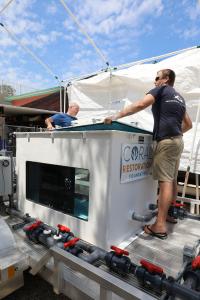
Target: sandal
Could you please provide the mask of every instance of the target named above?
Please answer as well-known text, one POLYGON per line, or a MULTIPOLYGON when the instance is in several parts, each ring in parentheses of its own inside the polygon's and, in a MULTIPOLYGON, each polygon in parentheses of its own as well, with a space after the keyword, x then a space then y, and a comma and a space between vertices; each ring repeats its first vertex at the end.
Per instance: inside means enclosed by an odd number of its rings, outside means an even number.
POLYGON ((154 232, 150 227, 150 225, 145 225, 144 227, 144 231, 145 233, 158 238, 161 239, 167 239, 168 236, 166 232, 154 232), (147 232, 146 230, 145 232, 145 228, 149 231, 147 232))

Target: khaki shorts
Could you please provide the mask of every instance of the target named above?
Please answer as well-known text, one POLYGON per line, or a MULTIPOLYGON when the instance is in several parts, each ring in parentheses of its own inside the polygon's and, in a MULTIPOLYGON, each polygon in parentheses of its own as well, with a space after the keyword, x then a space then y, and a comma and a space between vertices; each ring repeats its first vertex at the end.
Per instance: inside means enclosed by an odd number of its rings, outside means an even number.
POLYGON ((154 179, 160 181, 166 181, 170 182, 176 180, 177 178, 180 159, 184 146, 182 136, 177 136, 179 137, 174 137, 166 139, 164 139, 160 141, 155 143, 153 151, 153 155, 152 174, 154 179))

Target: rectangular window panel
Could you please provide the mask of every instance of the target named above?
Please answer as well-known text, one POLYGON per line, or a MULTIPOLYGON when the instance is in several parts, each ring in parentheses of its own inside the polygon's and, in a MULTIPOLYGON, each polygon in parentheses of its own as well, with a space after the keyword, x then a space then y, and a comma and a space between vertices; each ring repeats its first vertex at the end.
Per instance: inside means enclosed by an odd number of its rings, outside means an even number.
POLYGON ((26 161, 26 198, 31 201, 51 208, 53 209, 87 221, 88 220, 89 200, 89 172, 87 169, 77 168, 55 165, 26 161))

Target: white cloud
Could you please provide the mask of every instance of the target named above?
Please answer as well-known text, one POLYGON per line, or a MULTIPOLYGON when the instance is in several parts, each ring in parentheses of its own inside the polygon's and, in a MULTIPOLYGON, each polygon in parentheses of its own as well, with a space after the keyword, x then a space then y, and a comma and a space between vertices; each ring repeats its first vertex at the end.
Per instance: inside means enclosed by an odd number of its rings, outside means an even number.
POLYGON ((182 0, 181 4, 182 4, 183 9, 183 13, 185 12, 187 16, 188 16, 191 21, 194 21, 199 17, 200 13, 200 0, 193 1, 189 0, 182 0))
MULTIPOLYGON (((26 0, 19 0, 11 3, 8 7, 4 12, 2 16, 2 22, 7 29, 16 36, 17 40, 20 36, 28 35, 28 34, 32 35, 33 33, 37 34, 41 32, 43 30, 43 26, 42 22, 41 22, 38 17, 38 21, 37 18, 36 14, 31 11, 32 6, 35 2, 37 0, 32 0, 31 2, 26 0)), ((7 47, 11 45, 10 39, 6 39, 4 38, 3 42, 0 44, 6 47, 7 47)))
MULTIPOLYGON (((52 0, 44 3, 38 0, 14 0, 4 12, 2 18, 2 22, 15 34, 17 39, 40 57, 44 57, 44 62, 46 62, 45 54, 50 51, 52 45, 58 45, 58 49, 62 42, 72 48, 70 53, 63 53, 63 59, 66 59, 66 66, 71 69, 66 72, 62 71, 63 74, 74 74, 87 73, 105 66, 101 59, 71 19, 65 12, 61 5, 52 0), (60 29, 61 22, 60 13, 64 16, 63 24, 65 29, 63 34, 60 29), (54 30, 49 26, 53 24, 54 30), (45 13, 42 12, 45 6, 45 13), (57 29, 55 25, 58 21, 57 29), (46 14, 44 19, 44 13, 46 14)), ((74 13, 80 23, 92 37, 105 56, 112 57, 113 47, 112 42, 113 38, 117 43, 118 47, 117 51, 121 51, 130 48, 131 42, 133 45, 135 39, 149 30, 146 20, 152 13, 156 19, 163 10, 162 0, 84 0, 77 0, 72 2, 68 1, 69 7, 74 13)), ((25 67, 29 62, 33 63, 33 59, 29 56, 8 36, 4 31, 0 40, 0 44, 7 54, 7 62, 4 61, 4 64, 17 66, 8 70, 7 76, 17 79, 17 71, 19 78, 24 78, 23 72, 17 63, 25 67), (14 48, 16 57, 15 63, 13 55, 14 48)), ((35 79, 35 75, 28 71, 24 71, 26 74, 26 80, 30 75, 30 81, 35 79)), ((3 7, 6 1, 0 0, 0 7, 3 7)), ((134 47, 133 56, 137 51, 134 43, 134 47)), ((63 71, 66 67, 62 65, 63 71)), ((0 53, 1 57, 4 55, 0 53)))
MULTIPOLYGON (((4 81, 4 83, 10 84, 19 92, 24 93, 34 89, 42 89, 49 86, 50 82, 49 78, 45 78, 40 74, 34 73, 30 71, 29 72, 22 68, 16 67, 7 67, 6 77, 5 75, 1 70, 0 73, 0 82, 4 81)), ((55 81, 54 84, 56 85, 55 81)))
MULTIPOLYGON (((163 7, 162 0, 137 0, 133 1, 129 0, 112 0, 108 1, 102 0, 90 1, 92 0, 87 0, 83 2, 81 1, 75 8, 75 14, 81 25, 85 28, 88 33, 92 35, 97 34, 103 34, 107 35, 111 34, 119 28, 126 26, 131 29, 137 27, 144 22, 145 18, 146 18, 153 13, 156 18, 162 13, 163 7)), ((69 20, 65 22, 69 24, 69 20)), ((68 25, 68 30, 71 27, 68 25)))
POLYGON ((48 13, 52 15, 55 15, 57 13, 58 9, 55 3, 56 2, 52 2, 46 6, 48 7, 46 8, 47 12, 48 13))
MULTIPOLYGON (((131 45, 134 45, 134 50, 132 50, 132 57, 135 57, 138 52, 135 45, 136 44, 135 39, 137 39, 144 34, 149 34, 152 30, 152 25, 148 23, 150 15, 153 18, 157 18, 161 15, 163 8, 162 0, 120 0, 96 0, 94 1, 88 0, 83 1, 76 1, 74 5, 70 3, 68 6, 78 20, 80 24, 93 39, 96 44, 104 54, 108 60, 112 60, 113 44, 118 45, 115 51, 122 52, 124 48, 130 49, 131 45)), ((66 18, 63 24, 66 29, 66 34, 65 39, 74 41, 74 43, 80 41, 86 46, 90 44, 70 17, 66 13, 66 18)), ((79 53, 79 59, 81 59, 81 53, 79 53)), ((94 48, 92 53, 95 53, 94 48)), ((97 54, 95 56, 99 58, 97 54)))
POLYGON ((48 45, 57 41, 58 39, 62 34, 63 33, 59 32, 53 30, 47 33, 41 33, 37 35, 36 35, 34 39, 33 39, 30 34, 28 37, 22 38, 22 42, 23 44, 33 46, 31 47, 42 49, 43 47, 47 47, 48 45))
POLYGON ((189 7, 188 12, 191 19, 192 20, 196 20, 200 15, 200 3, 197 3, 195 7, 189 7))
POLYGON ((1 27, 0 28, 0 32, 1 36, 0 41, 0 46, 3 47, 7 47, 15 45, 15 42, 8 36, 6 32, 5 33, 1 27))
MULTIPOLYGON (((81 0, 73 1, 69 0, 65 0, 65 2, 87 32, 112 65, 118 65, 135 60, 142 54, 141 49, 146 47, 145 57, 148 57, 148 50, 157 50, 162 42, 162 52, 164 47, 170 48, 174 41, 169 40, 173 37, 180 39, 189 41, 192 37, 197 39, 200 34, 198 25, 198 18, 200 14, 200 6, 197 2, 189 0, 172 1, 156 0, 81 0), (159 33, 160 28, 163 24, 167 24, 173 30, 163 28, 163 32, 155 40, 155 35, 159 33), (169 43, 163 42, 168 38, 169 43), (146 38, 146 44, 142 43, 146 38)), ((0 22, 4 23, 16 36, 18 40, 22 42, 37 55, 47 64, 53 68, 55 72, 63 78, 68 78, 95 71, 105 67, 105 64, 70 17, 65 11, 59 0, 50 0, 46 1, 36 0, 16 0, 11 3, 2 16, 0 22)), ((12 76, 14 80, 24 80, 29 86, 31 82, 39 84, 37 86, 46 85, 51 81, 53 86, 55 83, 47 74, 42 67, 38 66, 29 55, 16 44, 0 26, 0 61, 1 67, 0 76, 8 76, 10 80, 12 76)), ((7 1, 8 0, 0 0, 0 10, 7 1)))
MULTIPOLYGON (((2 18, 6 19, 8 23, 13 22, 15 22, 15 26, 19 20, 27 18, 35 18, 36 16, 31 10, 32 7, 36 1, 37 0, 31 0, 31 2, 26 0, 16 0, 11 3, 4 12, 2 18)), ((0 3, 2 8, 3 4, 0 3)))
POLYGON ((199 28, 195 27, 191 27, 190 29, 187 29, 183 31, 183 37, 186 39, 190 38, 194 38, 200 35, 200 28, 198 27, 199 28))

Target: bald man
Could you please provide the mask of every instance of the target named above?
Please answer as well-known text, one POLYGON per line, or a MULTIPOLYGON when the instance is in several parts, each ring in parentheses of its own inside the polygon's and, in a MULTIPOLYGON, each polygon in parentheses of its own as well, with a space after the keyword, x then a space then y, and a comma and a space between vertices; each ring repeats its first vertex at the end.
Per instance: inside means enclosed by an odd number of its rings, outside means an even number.
POLYGON ((78 119, 77 118, 76 115, 78 114, 79 110, 80 109, 78 104, 74 102, 72 103, 70 103, 68 109, 67 113, 58 113, 46 119, 45 121, 48 130, 54 130, 56 125, 60 127, 67 127, 71 126, 71 122, 78 119), (52 124, 53 122, 54 126, 52 124))

